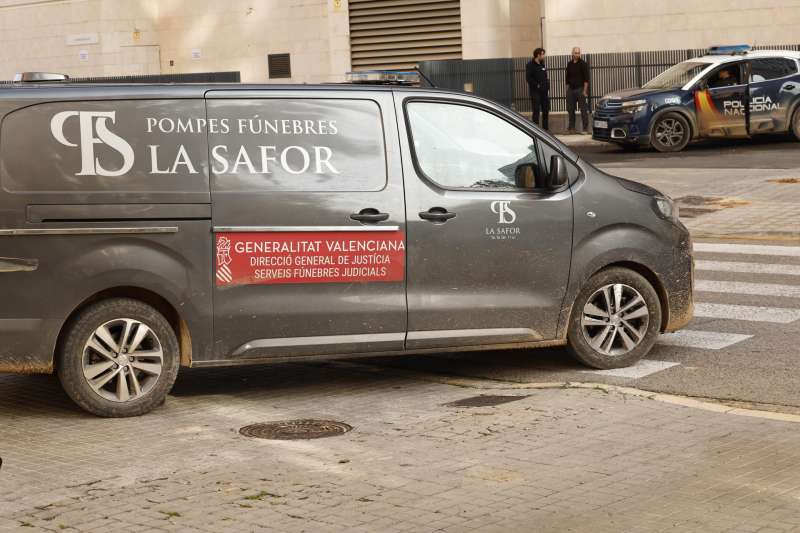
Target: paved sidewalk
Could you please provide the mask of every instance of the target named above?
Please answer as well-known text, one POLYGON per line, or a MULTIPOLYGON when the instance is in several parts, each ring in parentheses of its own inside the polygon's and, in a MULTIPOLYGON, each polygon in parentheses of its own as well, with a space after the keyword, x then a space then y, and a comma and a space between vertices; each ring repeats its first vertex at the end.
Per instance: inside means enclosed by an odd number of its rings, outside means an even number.
POLYGON ((136 419, 106 420, 91 418, 70 405, 52 378, 39 376, 0 376, 0 529, 20 530, 141 531, 512 531, 800 531, 800 427, 796 424, 708 412, 635 397, 590 390, 493 390, 489 393, 520 396, 513 401, 492 407, 463 408, 444 404, 489 392, 416 379, 389 371, 375 372, 359 365, 333 363, 190 371, 183 373, 167 405, 150 415, 136 419), (312 417, 345 421, 355 429, 340 437, 308 441, 262 441, 239 436, 237 429, 253 422, 312 417))
MULTIPOLYGON (((650 185, 677 200, 682 210, 682 220, 696 237, 747 238, 764 238, 780 240, 800 240, 800 147, 795 168, 778 169, 772 168, 690 168, 674 154, 658 154, 654 152, 638 153, 619 152, 615 160, 598 165, 606 172, 650 185), (653 158, 663 156, 663 164, 653 165, 653 158)), ((592 140, 590 136, 578 135, 558 135, 558 139, 577 150, 604 150, 609 144, 592 140)), ((719 151, 720 167, 727 166, 724 161, 726 150, 735 149, 736 145, 703 148, 708 155, 719 151)), ((695 151, 685 156, 697 158, 701 153, 695 151)), ((753 154, 753 158, 766 156, 753 154)))
POLYGON ((750 169, 739 170, 733 169, 604 168, 607 172, 650 185, 676 199, 683 210, 682 220, 696 237, 744 237, 759 238, 800 239, 800 170, 750 169))

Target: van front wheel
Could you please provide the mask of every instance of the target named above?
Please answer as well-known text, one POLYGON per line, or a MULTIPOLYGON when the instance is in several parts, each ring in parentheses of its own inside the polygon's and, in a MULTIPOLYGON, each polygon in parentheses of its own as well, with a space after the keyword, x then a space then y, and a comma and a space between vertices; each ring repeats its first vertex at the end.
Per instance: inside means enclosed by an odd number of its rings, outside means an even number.
POLYGON ((174 331, 163 315, 150 306, 134 299, 118 298, 95 303, 83 310, 68 326, 57 365, 58 375, 66 394, 82 408, 96 415, 106 417, 125 417, 143 415, 163 403, 176 379, 180 362, 178 342, 174 331))
POLYGON ((567 332, 569 352, 581 362, 593 368, 606 369, 625 367, 635 364, 649 352, 658 337, 661 321, 661 309, 658 296, 650 283, 638 273, 625 268, 613 267, 597 273, 586 283, 574 303, 567 332))

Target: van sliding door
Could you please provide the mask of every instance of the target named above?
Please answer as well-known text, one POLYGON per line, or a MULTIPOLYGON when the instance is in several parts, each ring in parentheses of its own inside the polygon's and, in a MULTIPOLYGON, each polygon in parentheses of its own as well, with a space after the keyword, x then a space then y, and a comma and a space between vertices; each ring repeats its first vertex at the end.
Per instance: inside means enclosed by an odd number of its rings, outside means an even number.
POLYGON ((206 94, 215 252, 214 320, 215 358, 236 360, 398 350, 402 349, 406 331, 405 269, 405 206, 396 126, 390 93, 343 91, 212 91, 206 94))

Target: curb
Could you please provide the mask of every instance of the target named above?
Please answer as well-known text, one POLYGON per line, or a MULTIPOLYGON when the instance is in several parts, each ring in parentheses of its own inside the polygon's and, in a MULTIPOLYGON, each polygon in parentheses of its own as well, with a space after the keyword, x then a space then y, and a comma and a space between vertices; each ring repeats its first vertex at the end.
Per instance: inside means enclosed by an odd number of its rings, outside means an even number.
POLYGON ((719 403, 700 400, 692 397, 661 393, 630 387, 593 382, 577 382, 565 381, 530 383, 503 382, 489 379, 454 377, 438 374, 431 374, 390 367, 383 367, 367 363, 341 361, 335 365, 372 372, 390 372, 424 381, 466 388, 490 390, 528 390, 573 389, 596 390, 608 393, 615 393, 657 401, 663 403, 728 415, 743 416, 783 422, 800 423, 800 415, 794 414, 734 407, 719 403))

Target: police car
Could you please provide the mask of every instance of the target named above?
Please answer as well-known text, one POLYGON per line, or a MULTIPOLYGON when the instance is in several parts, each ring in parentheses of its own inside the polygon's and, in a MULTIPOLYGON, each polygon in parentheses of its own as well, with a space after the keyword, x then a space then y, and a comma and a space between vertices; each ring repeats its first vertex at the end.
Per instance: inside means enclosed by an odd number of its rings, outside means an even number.
POLYGON ((699 138, 747 138, 763 134, 791 132, 800 140, 800 52, 777 50, 752 51, 749 45, 711 47, 707 55, 679 63, 657 76, 640 88, 617 91, 602 98, 595 112, 593 124, 593 138, 630 147, 651 146, 661 152, 681 151, 691 140, 699 138))

